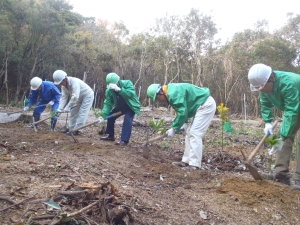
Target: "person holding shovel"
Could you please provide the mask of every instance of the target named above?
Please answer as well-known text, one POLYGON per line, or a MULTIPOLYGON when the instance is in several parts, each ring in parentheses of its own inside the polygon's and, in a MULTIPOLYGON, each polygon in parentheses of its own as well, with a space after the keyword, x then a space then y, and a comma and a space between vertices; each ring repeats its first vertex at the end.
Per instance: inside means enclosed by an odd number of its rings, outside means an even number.
POLYGON ((300 190, 300 152, 296 153, 297 159, 297 163, 295 171, 292 177, 289 172, 289 167, 295 136, 300 127, 300 115, 299 111, 300 107, 300 75, 295 73, 275 70, 273 71, 271 67, 260 63, 252 66, 248 73, 248 79, 250 83, 250 87, 251 91, 259 91, 261 110, 261 114, 265 123, 264 134, 273 134, 272 122, 274 118, 273 111, 274 106, 283 111, 283 119, 280 131, 280 137, 277 145, 269 149, 269 154, 276 154, 275 169, 271 174, 262 173, 262 177, 266 179, 273 180, 286 184, 291 185, 291 188, 295 190, 300 190))
POLYGON ((132 124, 135 114, 140 114, 140 103, 133 84, 130 80, 120 80, 120 77, 115 73, 109 73, 106 77, 107 91, 106 89, 104 104, 102 111, 103 116, 99 118, 99 123, 103 123, 105 120, 103 117, 106 117, 115 113, 121 111, 122 114, 113 118, 107 120, 106 134, 109 136, 101 137, 100 140, 107 141, 115 141, 114 126, 116 119, 121 116, 125 114, 124 118, 120 140, 115 143, 117 145, 126 146, 130 139, 132 128, 132 124))
POLYGON ((201 167, 202 153, 203 147, 202 142, 202 138, 206 132, 215 113, 216 109, 216 104, 214 99, 210 95, 210 91, 208 88, 200 87, 187 83, 170 83, 170 84, 161 86, 160 84, 153 84, 148 87, 147 92, 148 97, 155 101, 162 103, 166 103, 173 107, 173 108, 177 113, 176 119, 172 122, 171 127, 166 133, 168 137, 172 138, 177 131, 186 131, 185 142, 185 150, 181 162, 173 162, 172 164, 183 168, 182 169, 189 171, 197 170, 201 167), (188 118, 192 118, 191 124, 188 124, 188 118))
POLYGON ((59 104, 58 110, 62 113, 62 111, 67 113, 71 112, 68 128, 61 131, 62 133, 66 133, 68 135, 79 135, 79 130, 70 133, 71 131, 84 125, 88 116, 91 107, 94 99, 94 93, 90 86, 78 78, 67 76, 67 73, 62 70, 56 70, 53 74, 54 85, 61 85, 62 95, 59 104))
MULTIPOLYGON (((59 89, 55 86, 53 82, 47 81, 42 81, 42 79, 38 77, 35 77, 30 80, 31 90, 29 100, 26 107, 23 108, 24 112, 29 111, 30 107, 34 105, 39 97, 39 100, 35 107, 33 111, 33 118, 34 122, 36 122, 40 120, 41 113, 45 110, 46 106, 48 106, 52 107, 52 111, 53 117, 51 118, 50 129, 52 131, 54 131, 58 117, 59 116, 57 112, 58 107, 61 96, 59 89)), ((37 125, 31 125, 30 128, 34 128, 34 126, 37 127, 37 125)))

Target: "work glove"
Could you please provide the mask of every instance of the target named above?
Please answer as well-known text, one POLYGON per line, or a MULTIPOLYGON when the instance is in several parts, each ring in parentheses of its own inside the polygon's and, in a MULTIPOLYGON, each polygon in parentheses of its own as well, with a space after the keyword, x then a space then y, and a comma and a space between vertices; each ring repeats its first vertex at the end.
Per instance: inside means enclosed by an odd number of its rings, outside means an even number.
POLYGON ((47 105, 49 106, 53 106, 54 105, 54 101, 50 101, 47 105))
POLYGON ((269 155, 272 155, 282 150, 282 149, 284 142, 280 137, 278 140, 277 138, 278 143, 270 149, 268 149, 268 151, 269 155))
POLYGON ((27 106, 25 107, 24 107, 23 111, 25 112, 29 110, 29 107, 27 106))
POLYGON ((71 111, 71 107, 68 105, 64 108, 64 112, 66 112, 67 113, 71 111))
POLYGON ((109 84, 109 87, 110 89, 115 91, 118 92, 122 89, 120 88, 115 84, 109 84))
POLYGON ((100 124, 104 122, 106 120, 102 117, 99 117, 98 119, 100 124))
POLYGON ((55 115, 58 116, 61 114, 62 110, 61 109, 57 109, 55 112, 55 115))
POLYGON ((176 131, 172 128, 168 130, 167 129, 166 133, 169 138, 172 138, 174 136, 175 132, 176 131))
POLYGON ((268 135, 272 135, 273 133, 273 127, 271 123, 267 123, 265 124, 264 133, 268 135))
POLYGON ((188 127, 188 123, 184 123, 182 127, 181 126, 180 131, 182 131, 182 132, 186 131, 188 127))

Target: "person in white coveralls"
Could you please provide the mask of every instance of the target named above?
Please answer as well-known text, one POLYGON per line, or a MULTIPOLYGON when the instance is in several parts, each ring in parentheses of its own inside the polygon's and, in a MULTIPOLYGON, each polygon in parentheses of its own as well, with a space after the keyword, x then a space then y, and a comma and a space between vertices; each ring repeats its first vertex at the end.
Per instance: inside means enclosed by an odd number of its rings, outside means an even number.
MULTIPOLYGON (((60 131, 67 134, 67 135, 71 135, 70 131, 85 125, 86 121, 94 99, 94 93, 90 86, 78 78, 67 76, 67 73, 62 70, 56 70, 53 74, 54 85, 61 85, 61 91, 62 95, 59 104, 58 111, 62 112, 67 112, 67 113, 71 112, 70 121, 69 119, 68 129, 60 131), (70 99, 68 103, 69 96, 70 99)), ((80 131, 76 131, 71 134, 78 135, 80 131)))

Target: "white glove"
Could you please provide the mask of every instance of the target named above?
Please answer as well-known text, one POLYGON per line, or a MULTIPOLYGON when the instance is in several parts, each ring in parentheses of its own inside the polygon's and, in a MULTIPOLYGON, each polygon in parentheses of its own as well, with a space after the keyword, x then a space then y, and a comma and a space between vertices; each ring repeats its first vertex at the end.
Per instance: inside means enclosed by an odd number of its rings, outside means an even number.
POLYGON ((182 127, 181 126, 180 131, 182 131, 182 132, 187 130, 188 126, 188 123, 184 123, 182 127))
POLYGON ((64 108, 64 112, 70 112, 71 111, 71 107, 68 105, 64 108))
POLYGON ((264 133, 268 135, 272 135, 273 133, 273 127, 271 123, 267 123, 265 124, 264 133))
POLYGON ((278 144, 272 147, 272 149, 268 149, 269 156, 270 155, 272 155, 279 151, 281 151, 284 143, 280 137, 279 139, 276 140, 278 140, 278 144))
POLYGON ((100 124, 104 122, 106 120, 102 117, 97 118, 99 119, 99 122, 100 124))
POLYGON ((62 110, 61 109, 57 109, 55 112, 55 115, 59 116, 61 114, 62 110))
POLYGON ((120 88, 115 84, 109 84, 109 88, 117 92, 118 92, 122 89, 120 88))
POLYGON ((54 105, 54 101, 50 101, 47 105, 49 106, 53 106, 54 105))
POLYGON ((175 132, 176 131, 172 128, 168 130, 167 129, 166 133, 168 137, 172 138, 174 136, 175 132))
POLYGON ((24 107, 23 111, 25 112, 29 110, 29 107, 27 106, 25 107, 24 107))

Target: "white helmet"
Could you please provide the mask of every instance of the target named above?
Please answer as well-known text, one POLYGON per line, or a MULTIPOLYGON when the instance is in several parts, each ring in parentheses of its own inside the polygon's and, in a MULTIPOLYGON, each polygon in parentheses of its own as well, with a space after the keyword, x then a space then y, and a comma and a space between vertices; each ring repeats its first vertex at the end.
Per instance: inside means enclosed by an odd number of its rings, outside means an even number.
POLYGON ((35 77, 31 79, 30 83, 31 87, 31 90, 37 90, 40 86, 42 83, 42 79, 38 77, 35 77))
POLYGON ((250 83, 250 87, 251 91, 258 91, 262 89, 264 87, 268 80, 272 72, 272 68, 263 64, 254 64, 250 69, 248 73, 248 79, 250 83))
POLYGON ((55 85, 59 85, 67 76, 67 74, 62 70, 57 70, 53 73, 53 77, 54 83, 55 85))

